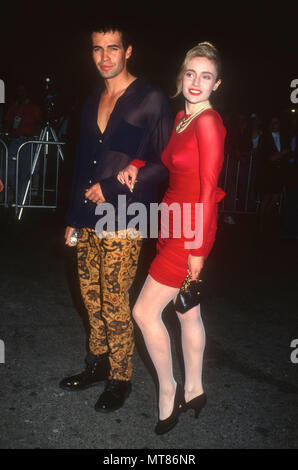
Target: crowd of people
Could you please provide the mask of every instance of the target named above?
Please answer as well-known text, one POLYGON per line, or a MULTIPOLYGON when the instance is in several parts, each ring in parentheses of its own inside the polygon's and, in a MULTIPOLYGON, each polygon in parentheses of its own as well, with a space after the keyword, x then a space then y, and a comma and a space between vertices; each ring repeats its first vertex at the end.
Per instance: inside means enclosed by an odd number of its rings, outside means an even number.
MULTIPOLYGON (((257 212, 260 232, 265 230, 268 220, 278 214, 282 216, 286 212, 288 217, 287 208, 293 205, 293 200, 298 182, 298 157, 297 142, 298 132, 297 115, 294 109, 292 112, 270 115, 265 118, 255 113, 248 115, 240 113, 227 122, 226 159, 228 166, 227 177, 225 181, 227 190, 227 198, 224 209, 232 211, 225 216, 226 223, 235 223, 233 212, 257 212)), ((222 172, 222 180, 224 181, 226 173, 222 172)), ((297 229, 292 234, 297 236, 297 229)))

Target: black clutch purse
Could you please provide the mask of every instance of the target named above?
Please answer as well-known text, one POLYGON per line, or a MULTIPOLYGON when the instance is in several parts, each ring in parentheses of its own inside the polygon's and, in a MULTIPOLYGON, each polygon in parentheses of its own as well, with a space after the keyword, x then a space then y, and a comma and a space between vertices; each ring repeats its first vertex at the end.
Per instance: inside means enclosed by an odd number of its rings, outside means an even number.
POLYGON ((198 279, 199 280, 191 280, 191 273, 189 272, 182 285, 180 289, 174 304, 175 310, 181 314, 185 313, 192 308, 200 303, 201 299, 202 280, 198 279))

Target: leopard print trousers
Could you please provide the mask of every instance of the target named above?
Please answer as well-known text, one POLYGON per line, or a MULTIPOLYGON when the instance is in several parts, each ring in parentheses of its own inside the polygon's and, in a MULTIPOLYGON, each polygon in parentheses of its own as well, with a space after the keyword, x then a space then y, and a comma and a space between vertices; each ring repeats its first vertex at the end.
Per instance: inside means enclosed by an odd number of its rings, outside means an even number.
POLYGON ((77 258, 81 292, 84 303, 88 312, 90 328, 89 345, 90 352, 95 355, 100 355, 108 352, 111 368, 110 379, 123 380, 130 380, 132 373, 132 357, 134 348, 133 327, 129 298, 129 290, 134 280, 142 242, 140 235, 136 238, 130 238, 125 230, 125 238, 122 233, 115 233, 113 238, 106 236, 100 239, 92 228, 78 229, 77 258))

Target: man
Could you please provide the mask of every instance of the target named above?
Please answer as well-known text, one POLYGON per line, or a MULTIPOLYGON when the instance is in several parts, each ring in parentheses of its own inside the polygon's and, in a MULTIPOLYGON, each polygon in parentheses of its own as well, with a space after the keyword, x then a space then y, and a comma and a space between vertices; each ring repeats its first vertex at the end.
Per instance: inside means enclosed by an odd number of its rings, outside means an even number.
POLYGON ((285 167, 287 159, 290 154, 290 149, 289 138, 281 130, 280 120, 277 116, 273 116, 270 120, 268 129, 260 138, 258 151, 259 155, 257 186, 261 198, 261 202, 259 212, 259 230, 263 232, 268 214, 274 215, 274 208, 278 207, 281 192, 285 183, 285 167))
POLYGON ((74 228, 78 229, 78 241, 77 245, 78 267, 82 297, 88 311, 90 327, 89 352, 86 359, 87 367, 82 373, 62 380, 60 386, 67 390, 80 390, 107 379, 106 387, 95 405, 96 411, 107 412, 115 410, 122 406, 131 389, 132 359, 134 344, 132 323, 128 292, 134 280, 141 246, 141 237, 130 238, 125 226, 121 226, 117 208, 118 195, 127 196, 127 204, 134 201, 147 204, 154 199, 158 183, 166 178, 167 172, 160 159, 162 151, 168 141, 173 123, 171 113, 166 99, 162 92, 149 84, 142 78, 137 78, 128 72, 127 63, 132 53, 132 47, 121 27, 94 28, 92 35, 93 60, 101 77, 105 80, 86 101, 82 114, 80 137, 74 171, 72 204, 67 215, 68 226, 65 233, 66 245, 72 246, 70 239, 74 228), (96 206, 106 201, 115 207, 116 219, 115 232, 104 238, 97 237, 94 229, 99 217, 95 215, 96 206), (117 180, 117 173, 135 158, 147 163, 140 171, 133 192, 117 180))

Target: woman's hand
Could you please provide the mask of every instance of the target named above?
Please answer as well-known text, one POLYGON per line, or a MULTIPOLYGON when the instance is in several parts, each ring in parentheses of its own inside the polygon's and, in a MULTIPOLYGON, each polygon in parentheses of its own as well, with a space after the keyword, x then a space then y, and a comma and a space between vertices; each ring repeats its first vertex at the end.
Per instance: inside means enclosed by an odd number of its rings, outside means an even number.
POLYGON ((189 253, 188 260, 188 266, 191 273, 191 276, 192 280, 195 280, 199 278, 200 272, 203 267, 204 261, 204 256, 194 256, 190 254, 189 253))
POLYGON ((118 173, 117 178, 120 183, 125 184, 126 184, 129 189, 131 192, 133 191, 137 176, 138 172, 138 169, 133 165, 128 165, 128 166, 118 173))

